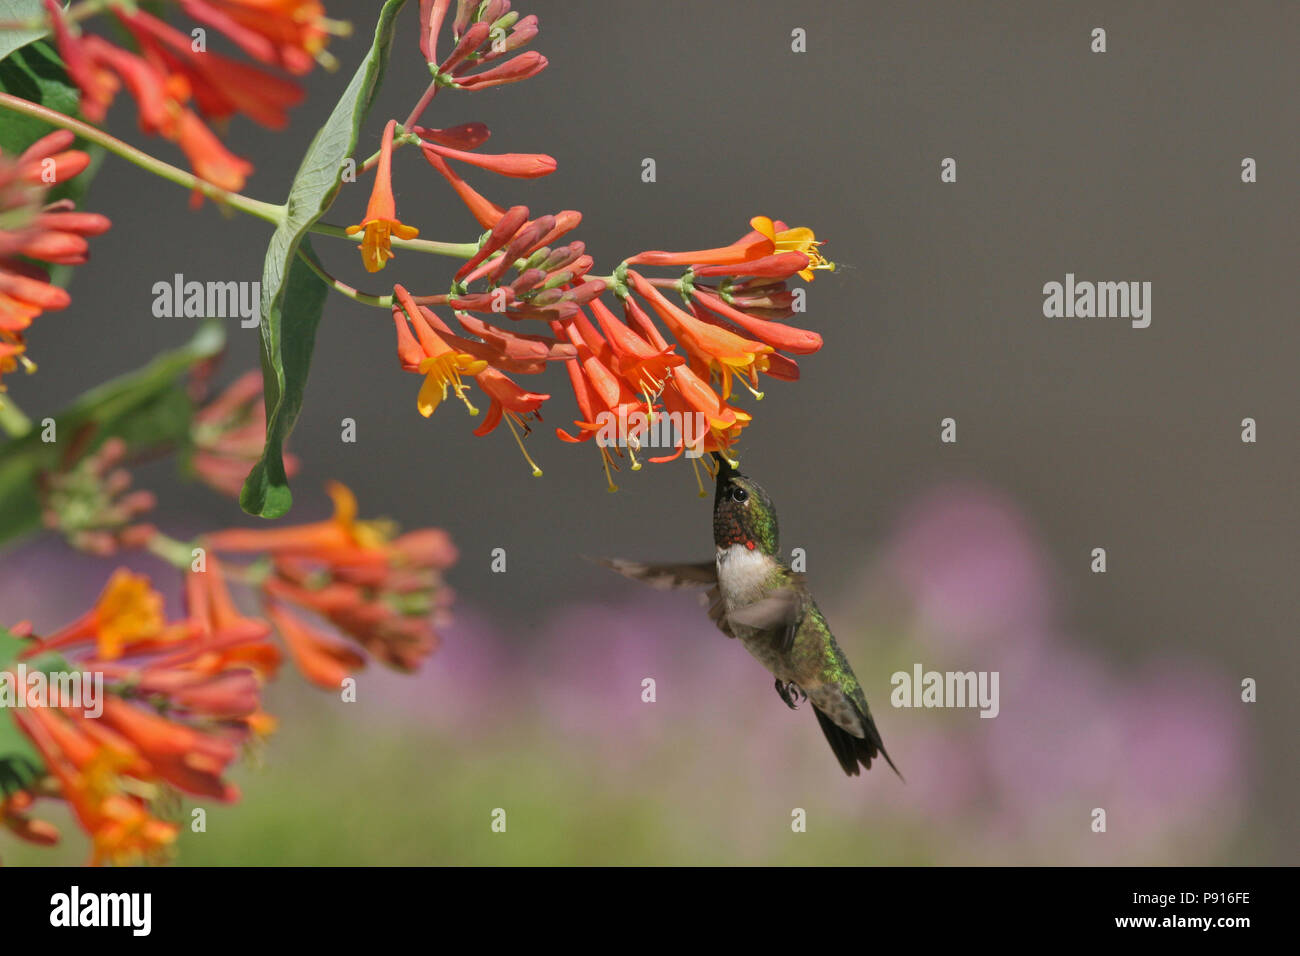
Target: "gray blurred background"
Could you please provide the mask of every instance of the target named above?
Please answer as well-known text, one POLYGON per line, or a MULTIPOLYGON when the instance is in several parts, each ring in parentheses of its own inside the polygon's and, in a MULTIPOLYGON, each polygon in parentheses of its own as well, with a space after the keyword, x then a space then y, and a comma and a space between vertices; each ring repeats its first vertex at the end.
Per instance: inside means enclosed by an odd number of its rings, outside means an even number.
MULTIPOLYGON (((1247 812, 1268 836, 1261 858, 1295 862, 1296 706, 1297 420, 1297 78, 1300 7, 1293 3, 815 3, 607 1, 521 4, 540 15, 548 70, 527 83, 473 95, 440 95, 424 118, 432 126, 482 119, 495 132, 486 150, 550 152, 559 172, 531 183, 468 170, 466 179, 498 203, 586 213, 579 232, 602 273, 643 248, 690 249, 729 243, 757 213, 813 227, 840 268, 809 287, 807 322, 827 339, 822 353, 801 359, 802 383, 771 383, 739 448, 745 470, 764 483, 781 509, 784 547, 805 547, 818 594, 842 595, 905 505, 928 487, 973 480, 1014 500, 1047 546, 1067 619, 1120 664, 1190 652, 1220 667, 1231 702, 1241 676, 1260 679, 1259 700, 1245 716, 1257 785, 1247 812), (1041 286, 1070 272, 1082 279, 1152 281, 1153 323, 1142 331, 1119 319, 1044 319, 1041 286), (1109 573, 1089 573, 1091 548, 1107 548, 1109 573), (940 419, 957 419, 958 444, 939 442, 940 419), (1240 442, 1240 420, 1258 420, 1258 444, 1240 442), (1090 30, 1107 29, 1108 53, 1090 53, 1090 30), (790 52, 792 28, 807 29, 808 53, 790 52), (1257 159, 1258 183, 1241 183, 1240 161, 1257 159), (939 182, 944 157, 958 160, 958 182, 939 182), (658 182, 641 183, 642 158, 656 159, 658 182)), ((302 459, 292 520, 327 514, 321 483, 334 476, 356 489, 364 512, 448 528, 463 551, 450 579, 465 606, 486 609, 522 642, 542 616, 572 600, 633 590, 578 558, 582 554, 701 559, 710 553, 709 513, 684 462, 619 475, 620 493, 607 495, 594 447, 562 445, 550 432, 576 414, 562 368, 523 383, 554 395, 529 445, 546 476, 532 479, 504 428, 483 440, 455 402, 426 422, 414 409, 419 380, 398 370, 389 316, 335 297, 326 308, 302 416, 289 448, 302 459), (342 418, 357 419, 357 444, 339 442, 342 418), (489 573, 490 551, 504 547, 508 574, 489 573)), ((268 231, 262 222, 188 210, 186 193, 110 159, 88 203, 115 222, 73 281, 71 310, 39 319, 29 341, 40 374, 9 378, 11 392, 32 417, 54 412, 91 383, 128 370, 193 334, 192 321, 153 319, 151 285, 178 272, 197 280, 258 279, 268 231)), ((226 141, 257 165, 247 193, 278 202, 313 131, 328 113, 366 42, 375 3, 329 2, 330 14, 356 21, 357 35, 332 47, 344 68, 308 78, 309 98, 279 135, 236 121, 226 141)), ((443 182, 411 151, 396 159, 398 212, 427 238, 466 242, 480 231, 443 182)), ((161 524, 188 533, 252 520, 202 487, 172 482, 170 464, 148 467, 136 481, 161 492, 161 524)), ((404 252, 378 277, 364 273, 353 245, 319 238, 315 247, 335 274, 377 293, 398 280, 420 291, 445 289, 453 262, 404 252)), ((428 78, 415 46, 412 1, 390 75, 365 132, 372 145, 389 115, 401 119, 428 78)), ((257 332, 232 321, 223 381, 257 363, 257 332)), ((141 138, 124 97, 109 128, 176 162, 170 145, 141 138)), ((368 188, 349 189, 327 219, 345 225, 359 220, 368 188)))

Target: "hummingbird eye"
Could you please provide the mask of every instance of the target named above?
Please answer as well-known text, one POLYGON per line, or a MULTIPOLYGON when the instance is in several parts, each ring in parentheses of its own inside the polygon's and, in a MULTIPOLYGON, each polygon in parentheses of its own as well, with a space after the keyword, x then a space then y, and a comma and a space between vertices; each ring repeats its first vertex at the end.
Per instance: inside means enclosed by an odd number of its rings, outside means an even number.
POLYGON ((745 489, 738 487, 733 487, 731 491, 731 497, 734 502, 742 503, 748 499, 748 493, 745 489))

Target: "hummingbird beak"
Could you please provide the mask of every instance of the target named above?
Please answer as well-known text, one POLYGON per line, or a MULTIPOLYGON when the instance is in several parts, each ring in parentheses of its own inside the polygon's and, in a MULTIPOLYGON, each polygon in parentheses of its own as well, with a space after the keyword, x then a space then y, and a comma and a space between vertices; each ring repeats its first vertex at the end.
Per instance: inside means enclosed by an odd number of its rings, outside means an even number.
POLYGON ((730 479, 740 475, 739 471, 732 467, 727 458, 718 452, 710 452, 717 465, 715 496, 715 508, 723 501, 730 479))

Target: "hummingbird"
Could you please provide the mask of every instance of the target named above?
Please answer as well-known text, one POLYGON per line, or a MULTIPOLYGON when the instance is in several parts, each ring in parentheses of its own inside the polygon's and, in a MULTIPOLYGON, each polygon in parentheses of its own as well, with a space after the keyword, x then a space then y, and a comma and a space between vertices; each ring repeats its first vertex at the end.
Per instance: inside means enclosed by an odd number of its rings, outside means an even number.
POLYGON ((792 711, 808 700, 827 740, 845 774, 855 776, 880 756, 902 778, 885 749, 860 684, 805 583, 803 574, 792 570, 779 557, 777 513, 769 496, 755 480, 739 472, 724 455, 711 453, 718 467, 713 512, 714 560, 692 564, 648 564, 620 559, 599 559, 599 563, 627 577, 660 589, 708 587, 709 617, 725 635, 736 640, 775 677, 775 691, 792 711))

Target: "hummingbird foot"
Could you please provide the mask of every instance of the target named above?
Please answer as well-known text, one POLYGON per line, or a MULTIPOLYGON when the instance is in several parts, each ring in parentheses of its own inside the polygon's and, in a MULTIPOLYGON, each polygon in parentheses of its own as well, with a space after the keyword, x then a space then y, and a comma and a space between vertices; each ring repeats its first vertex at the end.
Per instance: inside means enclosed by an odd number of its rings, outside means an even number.
POLYGON ((786 682, 777 677, 775 684, 775 688, 787 706, 794 711, 800 704, 807 700, 807 694, 793 681, 786 682))

